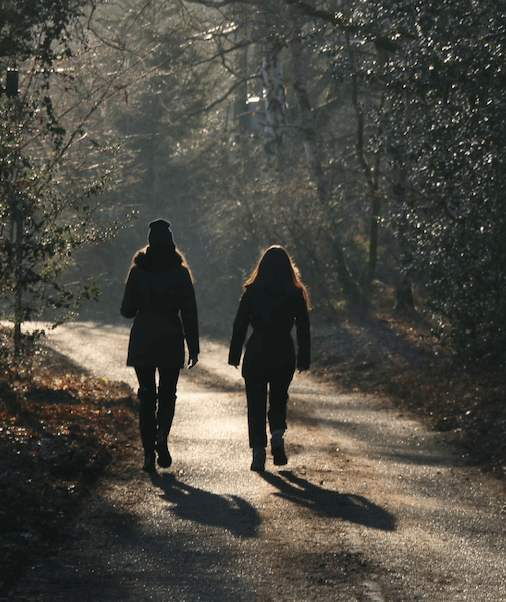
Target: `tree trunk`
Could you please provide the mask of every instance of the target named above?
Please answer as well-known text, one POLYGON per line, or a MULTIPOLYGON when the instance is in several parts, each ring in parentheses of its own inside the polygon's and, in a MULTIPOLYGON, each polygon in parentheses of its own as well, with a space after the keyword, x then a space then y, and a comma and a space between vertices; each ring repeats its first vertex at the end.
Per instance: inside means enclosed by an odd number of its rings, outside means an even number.
MULTIPOLYGON (((249 118, 247 102, 248 94, 248 46, 244 45, 236 50, 235 69, 236 76, 240 83, 236 90, 234 105, 234 116, 236 124, 240 133, 243 134, 248 130, 249 122, 249 118)), ((239 40, 236 33, 236 44, 239 40)))
MULTIPOLYGON (((414 298, 412 285, 409 276, 401 273, 401 266, 398 266, 399 274, 396 284, 396 298, 395 311, 399 312, 414 311, 414 298)), ((399 167, 395 172, 395 179, 394 194, 400 207, 406 207, 406 200, 407 176, 404 168, 399 167)), ((405 242, 404 221, 402 217, 397 223, 397 235, 398 254, 401 258, 408 246, 405 242)))
POLYGON ((316 139, 316 131, 312 109, 308 94, 305 74, 306 70, 303 58, 303 48, 300 35, 295 35, 291 45, 294 80, 293 86, 296 93, 299 107, 301 125, 304 136, 304 144, 305 154, 309 170, 316 185, 319 199, 329 226, 325 231, 337 264, 337 276, 345 298, 353 305, 360 305, 362 301, 361 291, 349 272, 339 234, 330 228, 333 220, 328 204, 329 191, 321 161, 316 139))
POLYGON ((23 319, 22 294, 23 292, 23 269, 22 265, 23 261, 23 220, 19 217, 16 221, 16 242, 15 265, 15 300, 14 333, 14 353, 15 357, 21 357, 21 327, 23 319))
POLYGON ((265 115, 264 148, 268 155, 273 155, 278 156, 283 146, 286 123, 286 110, 285 93, 283 84, 282 63, 282 46, 277 40, 265 39, 263 45, 262 72, 262 76, 265 93, 265 115))
POLYGON ((379 227, 379 223, 381 203, 379 195, 377 192, 373 194, 371 204, 370 232, 369 249, 369 256, 367 280, 364 289, 364 295, 367 303, 370 303, 372 294, 372 284, 375 278, 377 263, 379 227))
POLYGON ((303 59, 303 48, 300 35, 295 35, 291 45, 294 80, 293 86, 296 93, 298 102, 301 126, 304 136, 304 144, 305 154, 308 166, 313 179, 316 185, 319 197, 321 202, 327 203, 328 197, 328 189, 324 173, 321 162, 319 150, 316 141, 316 134, 313 113, 307 90, 306 75, 306 66, 303 59))
MULTIPOLYGON (((364 133, 365 121, 364 110, 362 104, 359 100, 358 80, 355 76, 352 81, 352 103, 355 110, 357 121, 356 155, 365 177, 366 186, 369 192, 371 200, 370 234, 369 245, 369 258, 367 272, 365 277, 364 290, 364 297, 367 304, 371 302, 372 284, 375 276, 377 264, 378 236, 380 211, 381 209, 381 200, 379 194, 379 181, 380 161, 379 152, 376 153, 375 158, 374 167, 370 166, 366 157, 364 145, 364 133)), ((348 34, 347 36, 347 45, 350 58, 353 64, 355 64, 355 57, 350 42, 348 34)), ((381 103, 381 107, 384 101, 382 96, 381 103)))

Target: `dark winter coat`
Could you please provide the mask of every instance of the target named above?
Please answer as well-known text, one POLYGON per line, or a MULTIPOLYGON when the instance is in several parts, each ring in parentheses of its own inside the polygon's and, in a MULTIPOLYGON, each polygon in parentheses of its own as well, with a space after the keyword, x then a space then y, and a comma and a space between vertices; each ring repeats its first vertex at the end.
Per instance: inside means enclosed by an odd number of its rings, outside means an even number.
POLYGON ((234 323, 229 355, 229 363, 238 367, 249 324, 254 329, 247 343, 242 368, 243 378, 253 378, 259 369, 286 366, 296 366, 303 371, 310 367, 310 327, 307 307, 302 290, 295 287, 283 290, 270 290, 266 287, 252 284, 246 290, 242 296, 234 323), (296 356, 291 330, 295 323, 298 349, 296 356))
POLYGON ((130 336, 127 362, 128 366, 161 367, 183 367, 185 356, 184 343, 185 337, 190 357, 199 354, 199 340, 197 310, 194 289, 188 269, 183 266, 180 255, 174 252, 168 256, 158 257, 152 255, 147 251, 137 252, 127 280, 120 314, 127 318, 134 318, 130 336))

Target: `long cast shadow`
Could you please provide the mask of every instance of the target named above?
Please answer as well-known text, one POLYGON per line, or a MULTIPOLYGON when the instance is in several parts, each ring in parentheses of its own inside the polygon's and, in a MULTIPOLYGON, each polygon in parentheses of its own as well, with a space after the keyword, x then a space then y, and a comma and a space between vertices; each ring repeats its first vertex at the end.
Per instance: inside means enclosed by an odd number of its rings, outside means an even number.
POLYGON ((294 503, 314 511, 325 514, 330 517, 380 530, 391 531, 395 530, 395 516, 361 496, 353 494, 342 494, 338 492, 327 490, 295 475, 290 471, 281 471, 277 474, 267 472, 259 473, 262 478, 279 490, 275 495, 279 496, 294 503))
POLYGON ((159 474, 155 472, 150 475, 153 485, 163 490, 162 498, 170 504, 170 512, 183 519, 228 530, 239 537, 255 537, 261 520, 259 515, 253 506, 240 497, 231 495, 227 496, 218 495, 189 485, 177 479, 174 475, 169 473, 159 474))

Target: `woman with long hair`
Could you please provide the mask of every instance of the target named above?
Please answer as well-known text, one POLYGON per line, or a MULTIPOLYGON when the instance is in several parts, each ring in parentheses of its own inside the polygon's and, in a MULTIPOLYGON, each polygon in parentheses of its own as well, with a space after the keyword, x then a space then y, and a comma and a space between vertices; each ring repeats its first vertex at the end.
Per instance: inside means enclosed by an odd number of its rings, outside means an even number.
POLYGON ((149 223, 148 245, 138 251, 134 256, 127 280, 121 310, 123 317, 135 319, 131 329, 128 351, 127 365, 135 368, 139 386, 138 393, 139 403, 139 426, 145 457, 143 470, 150 472, 155 470, 155 450, 158 456, 157 461, 159 466, 167 469, 173 462, 166 442, 174 419, 178 378, 185 361, 185 339, 189 355, 188 367, 192 368, 198 363, 199 341, 197 308, 191 273, 182 253, 176 248, 169 222, 159 219, 149 223), (158 371, 158 387, 155 379, 158 371))
POLYGON ((263 255, 250 277, 246 282, 234 323, 228 363, 238 368, 249 325, 254 330, 246 344, 242 367, 242 373, 245 383, 248 417, 249 443, 253 451, 252 471, 261 471, 265 470, 267 440, 266 423, 267 418, 271 435, 271 451, 275 465, 286 465, 287 461, 283 437, 286 429, 286 412, 289 388, 296 368, 301 372, 310 368, 310 329, 308 311, 310 307, 309 294, 301 280, 299 272, 291 258, 284 248, 276 245, 269 248, 263 255), (296 354, 291 332, 295 323, 298 349, 296 354))

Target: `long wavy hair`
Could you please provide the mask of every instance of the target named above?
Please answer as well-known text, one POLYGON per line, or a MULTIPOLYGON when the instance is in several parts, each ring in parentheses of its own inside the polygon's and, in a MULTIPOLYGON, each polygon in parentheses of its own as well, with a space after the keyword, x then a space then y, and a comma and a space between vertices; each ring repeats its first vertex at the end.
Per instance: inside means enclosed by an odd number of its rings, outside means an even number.
POLYGON ((264 252, 257 265, 248 279, 244 284, 244 289, 253 286, 264 287, 273 290, 288 290, 301 289, 308 309, 310 309, 310 298, 308 290, 301 280, 300 273, 292 258, 284 248, 278 245, 273 245, 264 252))

